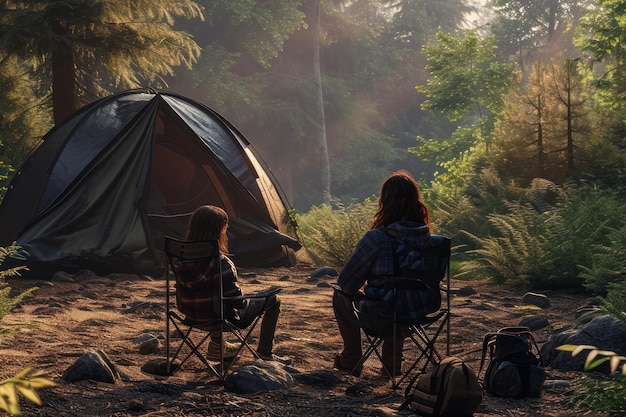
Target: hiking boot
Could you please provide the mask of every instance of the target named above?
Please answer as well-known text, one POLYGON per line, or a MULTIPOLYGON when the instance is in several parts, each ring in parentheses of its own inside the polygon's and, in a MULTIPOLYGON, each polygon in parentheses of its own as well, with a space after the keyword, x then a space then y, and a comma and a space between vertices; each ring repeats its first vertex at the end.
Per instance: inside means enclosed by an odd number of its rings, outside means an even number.
POLYGON ((337 354, 334 361, 333 368, 336 369, 350 372, 353 376, 358 377, 361 375, 362 369, 362 364, 359 368, 355 369, 356 364, 352 364, 348 363, 346 359, 341 354, 337 354))
POLYGON ((280 356, 273 354, 263 354, 257 351, 259 358, 265 361, 275 361, 285 365, 291 365, 292 361, 292 359, 288 357, 280 356))
MULTIPOLYGON (((220 344, 213 341, 210 341, 208 346, 207 359, 213 361, 220 361, 221 359, 220 344)), ((240 345, 238 344, 227 342, 223 342, 223 356, 225 360, 232 359, 237 353, 239 349, 240 345)))

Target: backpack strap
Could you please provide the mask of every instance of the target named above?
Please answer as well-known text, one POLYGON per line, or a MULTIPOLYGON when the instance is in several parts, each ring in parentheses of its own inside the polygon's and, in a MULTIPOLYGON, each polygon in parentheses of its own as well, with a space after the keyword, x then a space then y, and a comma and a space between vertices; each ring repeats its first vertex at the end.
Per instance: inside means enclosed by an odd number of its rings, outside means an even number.
POLYGON ((540 366, 544 366, 543 358, 542 357, 541 352, 535 339, 533 334, 530 331, 529 333, 529 337, 531 341, 537 352, 537 355, 539 360, 540 366))
MULTIPOLYGON (((417 373, 418 374, 414 375, 405 389, 405 392, 404 397, 410 400, 410 397, 412 397, 412 388, 414 384, 421 374, 417 373)), ((401 411, 404 408, 400 408, 401 411)), ((403 407, 406 408, 406 407, 407 406, 403 407)))
POLYGON ((413 399, 412 390, 414 384, 420 376, 423 373, 418 373, 412 377, 409 383, 405 389, 405 391, 404 395, 405 399, 398 409, 398 411, 401 411, 405 409, 409 406, 413 399))
POLYGON ((463 365, 463 371, 466 377, 469 378, 469 373, 464 363, 456 358, 451 358, 444 364, 437 367, 434 371, 431 380, 431 392, 438 392, 437 399, 434 406, 433 413, 433 417, 439 417, 441 412, 445 395, 444 395, 446 388, 449 379, 446 376, 449 368, 459 363, 463 365))
POLYGON ((488 347, 492 342, 492 340, 497 334, 497 332, 486 333, 483 339, 483 343, 480 366, 478 371, 479 375, 485 363, 486 355, 488 347))

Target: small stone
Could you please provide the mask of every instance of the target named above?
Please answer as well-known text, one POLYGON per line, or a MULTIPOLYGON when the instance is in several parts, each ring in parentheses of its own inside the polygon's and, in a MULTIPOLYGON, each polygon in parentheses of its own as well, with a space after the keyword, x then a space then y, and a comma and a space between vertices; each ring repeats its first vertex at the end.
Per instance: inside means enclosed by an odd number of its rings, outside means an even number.
POLYGON ((523 296, 523 302, 527 304, 534 305, 543 309, 549 308, 551 305, 550 301, 546 295, 536 293, 528 292, 523 296))
POLYGON ((334 268, 330 267, 326 266, 328 267, 323 267, 319 268, 312 272, 310 276, 313 278, 320 278, 326 276, 336 277, 338 274, 337 270, 334 268))
POLYGON ((535 331, 549 326, 549 322, 547 318, 543 316, 530 316, 524 318, 520 320, 519 325, 521 326, 528 327, 530 331, 535 331))

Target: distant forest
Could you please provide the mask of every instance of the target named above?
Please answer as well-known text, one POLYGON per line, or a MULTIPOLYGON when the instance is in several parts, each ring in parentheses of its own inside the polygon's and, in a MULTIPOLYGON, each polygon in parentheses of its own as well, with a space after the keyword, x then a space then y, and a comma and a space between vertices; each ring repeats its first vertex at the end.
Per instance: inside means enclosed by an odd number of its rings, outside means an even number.
POLYGON ((383 179, 395 169, 408 169, 424 184, 444 184, 448 193, 464 192, 476 172, 489 167, 502 179, 525 185, 537 177, 559 182, 575 178, 600 178, 609 181, 622 178, 624 165, 626 74, 624 70, 626 27, 621 18, 626 1, 590 0, 488 0, 481 5, 469 0, 273 0, 168 0, 160 1, 80 0, 12 1, 0 1, 0 141, 0 157, 6 181, 47 131, 81 106, 111 93, 129 88, 149 86, 181 93, 216 110, 238 127, 265 159, 292 205, 302 213, 321 203, 342 206, 376 194, 383 179))

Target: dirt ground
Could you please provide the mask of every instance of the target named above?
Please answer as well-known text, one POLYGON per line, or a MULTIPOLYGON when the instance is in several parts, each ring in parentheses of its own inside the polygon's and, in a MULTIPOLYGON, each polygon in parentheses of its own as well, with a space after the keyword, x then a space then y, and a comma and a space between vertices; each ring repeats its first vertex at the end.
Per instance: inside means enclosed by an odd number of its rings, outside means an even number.
MULTIPOLYGON (((359 378, 338 371, 338 382, 330 387, 298 384, 289 389, 241 395, 229 393, 200 367, 200 361, 194 360, 170 377, 158 376, 142 372, 140 367, 149 361, 164 357, 164 347, 158 353, 142 355, 133 339, 147 332, 163 338, 165 331, 164 280, 132 275, 113 275, 100 277, 84 272, 65 280, 11 278, 7 282, 16 290, 37 286, 37 290, 0 323, 1 327, 10 334, 0 338, 0 370, 6 377, 26 368, 42 369, 57 385, 40 392, 43 402, 41 408, 32 405, 22 398, 20 402, 24 416, 327 416, 378 416, 411 415, 410 411, 397 411, 403 399, 404 386, 394 392, 380 373, 379 364, 370 361, 359 378), (125 377, 115 384, 86 381, 66 383, 60 377, 82 354, 94 350, 103 350, 125 377)), ((335 277, 310 278, 315 268, 304 265, 293 268, 259 269, 240 269, 242 287, 247 293, 273 285, 283 286, 281 314, 274 353, 291 357, 295 368, 301 371, 331 370, 334 356, 342 347, 331 309, 332 290, 328 285, 335 277)), ((471 285, 477 294, 453 297, 452 304, 451 354, 464 359, 474 370, 478 371, 483 335, 504 326, 517 324, 526 315, 542 314, 550 320, 550 328, 534 332, 540 345, 547 340, 550 331, 572 325, 576 309, 589 303, 585 296, 569 292, 548 292, 552 307, 541 312, 522 305, 523 291, 486 282, 453 282, 453 289, 471 285)), ((527 416, 605 416, 582 408, 573 401, 581 374, 555 371, 547 368, 547 379, 561 381, 545 388, 540 399, 502 399, 485 394, 476 417, 527 416)), ((252 362, 252 356, 243 356, 240 365, 252 362)))

